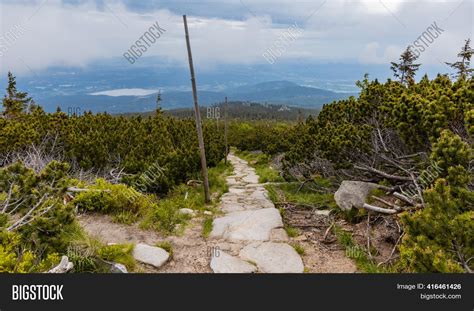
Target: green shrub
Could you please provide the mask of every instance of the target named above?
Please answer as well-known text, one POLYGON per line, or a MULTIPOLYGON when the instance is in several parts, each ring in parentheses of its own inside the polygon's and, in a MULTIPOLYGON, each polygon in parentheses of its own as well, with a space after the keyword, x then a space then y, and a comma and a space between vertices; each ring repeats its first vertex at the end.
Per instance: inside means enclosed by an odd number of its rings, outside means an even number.
POLYGON ((434 145, 431 159, 442 169, 441 178, 436 181, 434 186, 424 192, 425 208, 411 214, 405 213, 402 218, 404 224, 405 234, 400 250, 402 263, 409 271, 420 272, 460 272, 470 269, 474 266, 474 261, 470 265, 466 261, 474 256, 474 224, 472 220, 474 216, 474 193, 468 189, 472 177, 468 172, 468 167, 472 157, 472 148, 456 135, 448 131, 443 131, 439 139, 434 145))
POLYGON ((72 204, 76 206, 81 210, 97 212, 108 214, 116 214, 123 213, 138 214, 154 206, 153 199, 149 196, 140 193, 135 190, 134 189, 123 184, 111 184, 102 179, 97 179, 95 184, 88 187, 88 191, 81 192, 76 196, 72 202, 72 204))
POLYGON ((109 262, 113 262, 120 263, 126 266, 128 270, 132 270, 135 268, 136 264, 135 260, 132 254, 134 246, 133 244, 115 244, 111 245, 107 245, 102 247, 98 249, 97 254, 101 259, 109 262))
POLYGON ((88 273, 103 272, 107 271, 104 269, 100 269, 100 266, 98 260, 93 251, 87 248, 78 246, 74 246, 68 248, 66 255, 68 256, 70 262, 72 262, 74 266, 74 272, 79 273, 88 273))
POLYGON ((461 257, 465 260, 474 256, 474 233, 473 211, 463 211, 463 205, 460 200, 454 196, 450 186, 446 185, 446 180, 440 178, 433 188, 425 192, 426 207, 412 214, 405 214, 402 219, 405 226, 406 234, 400 249, 402 263, 408 270, 416 272, 462 272, 466 269, 461 264, 461 257))
POLYGON ((74 211, 72 206, 64 206, 63 197, 69 180, 67 176, 68 164, 51 161, 39 174, 18 162, 0 169, 0 198, 6 198, 6 193, 10 193, 10 202, 20 202, 14 211, 11 207, 5 212, 14 213, 9 217, 2 216, 0 229, 13 225, 14 221, 8 221, 13 219, 17 220, 24 216, 35 206, 28 223, 22 226, 11 229, 20 234, 22 244, 35 254, 41 257, 49 253, 64 251, 66 246, 61 239, 61 234, 74 221, 74 211))
POLYGON ((56 253, 51 253, 47 255, 42 259, 33 252, 25 247, 21 242, 22 237, 18 233, 12 232, 0 231, 0 273, 8 272, 9 273, 22 273, 41 272, 49 270, 54 266, 59 263, 59 255, 56 253))
POLYGON ((162 232, 168 234, 176 233, 177 225, 185 222, 189 217, 188 215, 184 215, 178 212, 181 207, 181 199, 177 198, 167 198, 159 201, 159 203, 149 210, 143 221, 140 225, 144 228, 151 228, 162 232))

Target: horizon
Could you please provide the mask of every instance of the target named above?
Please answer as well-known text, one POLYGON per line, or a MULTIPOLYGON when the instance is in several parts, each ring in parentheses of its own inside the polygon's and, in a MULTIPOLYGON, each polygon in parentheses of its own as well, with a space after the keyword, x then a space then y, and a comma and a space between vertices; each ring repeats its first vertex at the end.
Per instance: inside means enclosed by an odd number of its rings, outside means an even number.
POLYGON ((288 81, 303 86, 350 94, 359 92, 354 83, 368 73, 370 79, 386 80, 391 77, 390 62, 397 61, 402 51, 408 46, 412 46, 418 56, 417 62, 422 64, 416 78, 420 78, 425 74, 432 78, 439 73, 450 73, 449 67, 443 63, 454 60, 465 39, 472 37, 472 2, 468 1, 331 1, 311 2, 279 0, 276 5, 266 1, 256 3, 245 1, 208 2, 154 1, 143 3, 127 0, 94 1, 90 0, 42 0, 22 1, 0 0, 1 22, 1 38, 0 88, 4 89, 7 83, 6 74, 10 70, 17 78, 19 88, 28 92, 40 102, 50 103, 65 96, 105 95, 114 98, 122 96, 142 97, 158 92, 190 92, 190 87, 181 14, 187 14, 196 73, 197 87, 200 92, 226 93, 236 88, 271 81, 288 81))

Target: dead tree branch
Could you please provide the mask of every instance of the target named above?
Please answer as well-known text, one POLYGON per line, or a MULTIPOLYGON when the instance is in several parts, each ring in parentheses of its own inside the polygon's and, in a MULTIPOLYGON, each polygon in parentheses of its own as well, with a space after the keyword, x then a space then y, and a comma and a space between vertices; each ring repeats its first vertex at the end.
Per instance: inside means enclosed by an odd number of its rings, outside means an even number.
POLYGON ((398 212, 396 210, 383 208, 377 206, 366 204, 368 203, 364 203, 363 206, 363 208, 369 211, 372 211, 385 214, 394 214, 398 212))

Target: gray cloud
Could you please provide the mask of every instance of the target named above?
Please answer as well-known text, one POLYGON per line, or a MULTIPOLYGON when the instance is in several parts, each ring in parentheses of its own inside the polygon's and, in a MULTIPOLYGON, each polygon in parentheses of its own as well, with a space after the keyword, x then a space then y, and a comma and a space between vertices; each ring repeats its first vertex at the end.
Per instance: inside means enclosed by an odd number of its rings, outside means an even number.
POLYGON ((472 36, 473 0, 455 1, 383 1, 373 0, 351 1, 252 1, 247 0, 214 2, 206 1, 195 2, 181 1, 86 1, 82 0, 66 1, 52 0, 32 1, 1 1, 1 33, 4 52, 1 57, 0 73, 11 70, 19 74, 27 74, 54 66, 86 66, 93 61, 121 56, 156 20, 167 31, 147 52, 146 56, 155 56, 178 65, 185 66, 187 62, 181 14, 187 13, 195 62, 209 68, 223 64, 252 64, 265 63, 262 53, 273 44, 284 30, 295 22, 304 30, 303 36, 290 44, 280 60, 305 60, 317 62, 355 62, 371 64, 387 63, 396 59, 403 49, 414 41, 435 20, 445 31, 420 57, 421 63, 432 64, 453 59, 465 39, 472 36), (5 36, 20 25, 25 31, 14 40, 5 41, 5 36))

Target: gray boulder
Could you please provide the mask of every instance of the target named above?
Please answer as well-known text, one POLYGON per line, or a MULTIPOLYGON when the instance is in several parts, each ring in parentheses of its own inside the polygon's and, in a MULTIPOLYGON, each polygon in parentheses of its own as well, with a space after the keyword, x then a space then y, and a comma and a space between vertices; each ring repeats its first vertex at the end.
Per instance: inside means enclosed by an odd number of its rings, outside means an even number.
POLYGON ((357 181, 343 181, 338 189, 335 193, 334 198, 338 206, 343 210, 351 210, 352 207, 361 208, 366 201, 368 194, 374 189, 378 188, 377 184, 365 182, 357 181))

